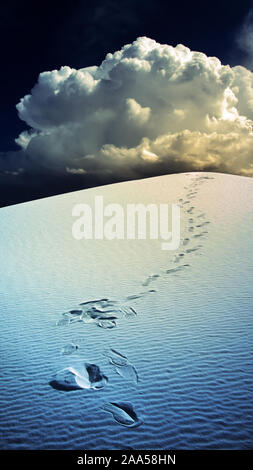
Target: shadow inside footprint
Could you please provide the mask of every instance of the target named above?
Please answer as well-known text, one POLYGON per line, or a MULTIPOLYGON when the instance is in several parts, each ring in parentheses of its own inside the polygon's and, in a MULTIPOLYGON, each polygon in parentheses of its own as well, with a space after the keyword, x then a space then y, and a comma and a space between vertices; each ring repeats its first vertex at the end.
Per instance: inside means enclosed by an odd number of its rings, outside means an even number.
POLYGON ((131 427, 135 427, 141 424, 141 421, 140 421, 131 404, 127 403, 119 403, 111 402, 104 405, 103 409, 108 412, 111 413, 115 421, 120 424, 126 426, 131 427))
POLYGON ((70 370, 66 369, 63 369, 65 370, 58 372, 55 376, 49 383, 49 385, 53 388, 57 390, 64 391, 74 391, 79 390, 82 388, 76 383, 75 376, 70 370))

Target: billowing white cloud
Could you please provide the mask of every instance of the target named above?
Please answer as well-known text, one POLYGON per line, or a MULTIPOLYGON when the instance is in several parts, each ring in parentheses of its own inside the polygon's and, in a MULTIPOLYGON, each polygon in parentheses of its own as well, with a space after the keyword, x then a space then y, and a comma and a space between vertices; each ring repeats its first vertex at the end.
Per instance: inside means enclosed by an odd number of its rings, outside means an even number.
POLYGON ((101 65, 77 70, 65 66, 58 70, 41 73, 31 93, 23 98, 17 106, 20 118, 31 127, 31 131, 22 133, 16 141, 25 149, 29 159, 29 164, 61 174, 84 175, 97 175, 119 179, 132 178, 169 172, 208 169, 247 175, 253 175, 252 127, 253 121, 253 73, 242 66, 234 67, 222 65, 218 59, 199 52, 194 52, 182 45, 174 47, 160 44, 143 36, 113 54, 108 54, 101 65))

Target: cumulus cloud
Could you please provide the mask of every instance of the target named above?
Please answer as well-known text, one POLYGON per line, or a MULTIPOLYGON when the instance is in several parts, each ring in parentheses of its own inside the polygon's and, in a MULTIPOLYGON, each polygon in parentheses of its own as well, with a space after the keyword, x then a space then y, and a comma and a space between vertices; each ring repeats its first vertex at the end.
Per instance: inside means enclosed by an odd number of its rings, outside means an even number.
POLYGON ((212 170, 252 176, 253 73, 242 66, 231 67, 222 65, 218 58, 210 57, 181 45, 175 47, 160 44, 143 36, 112 54, 108 54, 101 65, 76 70, 66 66, 60 69, 41 73, 37 83, 29 94, 22 98, 17 106, 19 117, 30 126, 30 130, 20 134, 16 141, 21 147, 26 156, 24 169, 34 172, 53 175, 57 178, 81 178, 102 184, 121 180, 189 170, 212 170))

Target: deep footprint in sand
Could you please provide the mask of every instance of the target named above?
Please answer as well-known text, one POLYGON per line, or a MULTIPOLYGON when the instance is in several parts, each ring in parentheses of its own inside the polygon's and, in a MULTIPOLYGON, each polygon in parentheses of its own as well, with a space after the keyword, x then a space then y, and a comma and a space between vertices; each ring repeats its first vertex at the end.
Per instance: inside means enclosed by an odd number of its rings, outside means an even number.
POLYGON ((115 310, 108 310, 106 311, 98 309, 96 307, 92 307, 88 310, 85 310, 83 313, 81 318, 84 323, 94 323, 98 326, 105 329, 110 329, 116 327, 117 323, 118 316, 115 315, 115 310))
POLYGON ((73 317, 77 317, 81 315, 82 314, 82 310, 80 309, 75 309, 73 310, 68 311, 70 312, 66 312, 66 315, 73 317))
POLYGON ((99 389, 104 388, 108 381, 108 379, 100 370, 99 366, 95 365, 97 364, 86 363, 85 366, 88 376, 89 382, 91 386, 90 388, 99 389))
MULTIPOLYGON (((65 319, 66 324, 75 323, 82 321, 81 319, 82 311, 82 310, 78 309, 80 310, 71 310, 62 314, 63 318, 63 320, 65 319)), ((62 323, 64 324, 64 320, 62 323)), ((58 323, 59 324, 60 320, 58 323)))
MULTIPOLYGON (((107 327, 111 328, 117 320, 120 317, 136 316, 137 312, 131 307, 125 304, 120 302, 107 299, 102 299, 102 301, 94 301, 88 302, 81 304, 83 309, 83 318, 93 318, 99 327, 107 327)), ((126 300, 130 300, 128 297, 126 300)), ((141 294, 138 295, 141 297, 141 294)))
POLYGON ((49 384, 51 387, 57 390, 64 391, 72 391, 79 390, 82 388, 77 384, 75 376, 76 378, 76 375, 69 369, 71 368, 67 368, 62 370, 55 374, 49 384))
POLYGON ((79 364, 74 367, 71 366, 63 369, 54 375, 52 379, 49 383, 52 388, 63 391, 71 391, 83 389, 91 389, 98 390, 104 388, 108 381, 108 378, 102 373, 97 365, 88 363, 84 363, 83 365, 79 364))
MULTIPOLYGON (((97 300, 93 300, 80 303, 81 308, 62 313, 62 318, 56 323, 58 326, 67 325, 78 322, 81 322, 86 324, 93 323, 99 327, 103 329, 111 329, 117 327, 117 320, 120 318, 125 318, 132 317, 137 315, 137 313, 133 307, 129 306, 123 302, 123 303, 105 298, 97 300)), ((145 294, 146 295, 148 293, 144 293, 137 296, 140 297, 145 294)), ((126 301, 130 299, 127 298, 126 301)), ((148 291, 151 292, 152 290, 148 291)))
POLYGON ((121 353, 112 348, 104 352, 104 354, 109 360, 110 364, 111 364, 115 367, 115 371, 121 376, 125 379, 136 384, 138 383, 139 377, 138 379, 138 374, 136 368, 129 362, 127 357, 121 353))
POLYGON ((111 413, 115 421, 120 424, 124 426, 131 427, 135 427, 141 424, 141 423, 131 404, 127 403, 119 403, 111 402, 104 405, 103 409, 107 412, 111 413))

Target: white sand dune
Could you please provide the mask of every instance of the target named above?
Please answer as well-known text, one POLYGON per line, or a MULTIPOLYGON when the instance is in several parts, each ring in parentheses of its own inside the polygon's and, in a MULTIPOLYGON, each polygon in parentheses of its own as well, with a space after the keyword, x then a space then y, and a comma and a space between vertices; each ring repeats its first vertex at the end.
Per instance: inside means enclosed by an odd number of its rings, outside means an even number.
POLYGON ((0 401, 3 412, 0 425, 1 449, 88 449, 251 448, 253 432, 252 354, 253 260, 252 240, 253 218, 253 179, 213 173, 190 173, 165 176, 86 190, 0 209, 1 237, 0 265, 1 355, 1 384, 0 401), (161 250, 161 240, 75 240, 72 236, 72 207, 78 203, 92 203, 97 195, 104 196, 104 204, 119 203, 125 207, 127 203, 179 203, 181 207, 181 243, 177 252, 161 250), (63 369, 72 385, 66 390, 54 382, 63 369), (96 317, 97 311, 111 317, 110 321, 96 317), (88 308, 86 302, 98 300, 88 308))

